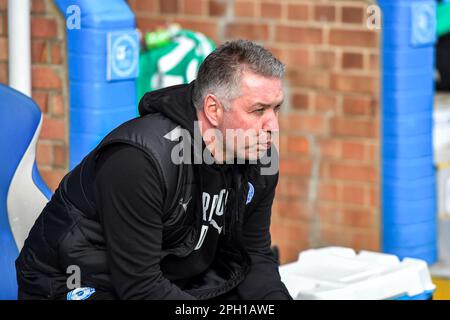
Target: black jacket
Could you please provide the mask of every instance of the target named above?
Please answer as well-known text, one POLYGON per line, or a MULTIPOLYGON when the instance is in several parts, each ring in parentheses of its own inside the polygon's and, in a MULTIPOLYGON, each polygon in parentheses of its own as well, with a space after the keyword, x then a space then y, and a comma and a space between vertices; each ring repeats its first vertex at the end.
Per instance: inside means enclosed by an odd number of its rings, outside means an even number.
MULTIPOLYGON (((279 276, 277 263, 270 249, 271 242, 269 233, 271 211, 278 175, 260 175, 260 165, 233 165, 233 178, 232 193, 227 202, 224 226, 225 231, 220 238, 214 258, 209 268, 198 276, 179 282, 174 273, 178 260, 192 253, 197 242, 202 222, 201 213, 191 209, 187 217, 178 199, 199 199, 204 165, 188 163, 175 164, 171 159, 171 152, 180 142, 180 136, 167 137, 178 127, 185 129, 194 137, 196 114, 190 98, 194 83, 159 90, 145 95, 139 105, 140 116, 123 124, 114 130, 76 167, 63 178, 55 193, 35 223, 16 262, 19 290, 31 296, 53 299, 62 296, 69 291, 66 282, 69 276, 66 269, 72 265, 79 266, 81 271, 81 286, 112 293, 118 298, 129 299, 207 299, 216 297, 233 289, 244 299, 263 299, 269 297, 290 297, 279 276), (121 283, 115 283, 111 276, 108 246, 105 240, 104 220, 105 214, 92 185, 98 159, 110 147, 119 144, 132 146, 144 152, 150 163, 154 168, 164 194, 161 212, 162 230, 162 242, 160 256, 160 274, 151 281, 142 281, 125 286, 121 283), (251 202, 247 203, 249 181, 253 187, 251 202)), ((199 153, 191 146, 194 155, 199 153)))

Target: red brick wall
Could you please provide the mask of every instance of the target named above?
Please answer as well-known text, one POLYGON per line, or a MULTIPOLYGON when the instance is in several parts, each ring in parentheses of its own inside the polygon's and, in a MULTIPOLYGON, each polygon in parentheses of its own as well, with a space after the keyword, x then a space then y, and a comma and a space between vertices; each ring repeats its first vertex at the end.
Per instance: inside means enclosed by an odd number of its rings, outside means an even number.
MULTIPOLYGON (((44 180, 53 191, 56 187, 68 168, 67 122, 68 118, 67 80, 65 50, 65 33, 63 17, 58 12, 56 7, 51 0, 32 0, 31 27, 32 73, 32 96, 41 109, 44 119, 37 147, 37 165, 44 180)), ((7 18, 7 0, 0 0, 0 83, 8 83, 7 18)))
POLYGON ((167 22, 178 22, 184 27, 202 31, 218 43, 234 38, 248 38, 264 44, 287 65, 286 90, 288 100, 281 115, 281 176, 273 209, 272 232, 273 243, 280 247, 282 262, 295 260, 300 250, 312 247, 331 245, 351 246, 357 249, 379 250, 379 205, 379 33, 366 27, 368 1, 240 0, 128 0, 136 14, 139 27, 145 31, 167 22))
MULTIPOLYGON (((379 33, 366 28, 366 7, 373 1, 289 0, 127 0, 137 16, 138 27, 145 31, 170 22, 178 22, 185 28, 197 30, 206 34, 217 43, 238 37, 251 39, 263 44, 276 54, 287 66, 286 86, 286 102, 281 115, 281 175, 274 206, 272 233, 273 243, 280 247, 282 262, 295 260, 299 251, 307 248, 329 245, 342 245, 362 249, 379 249, 380 210, 379 203, 379 33)), ((64 22, 51 0, 33 0, 32 27, 33 67, 33 96, 43 110, 45 119, 38 150, 38 164, 46 182, 54 189, 67 168, 67 84, 64 22)), ((0 82, 7 82, 6 15, 6 0, 0 0, 0 82)))
POLYGON ((379 249, 379 213, 378 186, 379 182, 378 83, 378 58, 379 38, 377 33, 366 29, 366 1, 312 1, 307 2, 282 3, 287 13, 284 20, 274 23, 275 35, 269 42, 279 56, 287 65, 287 84, 292 102, 281 118, 282 139, 281 148, 280 183, 276 200, 272 231, 274 242, 281 246, 282 261, 295 260, 300 250, 310 247, 333 245, 349 246, 358 249, 379 249))

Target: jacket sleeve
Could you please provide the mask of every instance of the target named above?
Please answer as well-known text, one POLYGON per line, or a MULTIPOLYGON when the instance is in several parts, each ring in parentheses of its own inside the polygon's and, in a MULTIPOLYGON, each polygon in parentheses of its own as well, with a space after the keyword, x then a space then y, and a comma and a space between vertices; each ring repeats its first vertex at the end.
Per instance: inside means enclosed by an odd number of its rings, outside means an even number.
POLYGON ((262 196, 258 198, 259 202, 251 212, 245 217, 243 231, 244 244, 251 260, 250 270, 245 279, 237 288, 240 296, 244 299, 249 299, 253 300, 257 299, 290 300, 292 299, 288 291, 281 280, 278 269, 278 264, 271 249, 270 223, 271 217, 271 209, 278 180, 278 173, 273 176, 267 176, 267 182, 266 187, 262 196))
POLYGON ((160 259, 162 240, 162 220, 161 216, 164 196, 162 178, 156 169, 154 160, 139 149, 125 144, 119 144, 103 150, 98 160, 94 185, 97 209, 103 228, 106 245, 108 264, 113 284, 119 299, 172 299, 181 300, 194 298, 166 279, 160 269, 160 259))

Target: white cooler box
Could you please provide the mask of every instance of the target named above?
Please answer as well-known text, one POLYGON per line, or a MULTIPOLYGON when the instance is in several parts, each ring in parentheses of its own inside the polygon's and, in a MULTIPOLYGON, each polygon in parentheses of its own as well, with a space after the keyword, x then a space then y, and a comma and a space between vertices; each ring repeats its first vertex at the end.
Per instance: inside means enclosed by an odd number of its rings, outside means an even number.
POLYGON ((431 278, 426 261, 406 257, 401 263, 397 256, 388 254, 366 251, 361 251, 358 255, 352 248, 338 247, 326 247, 326 248, 306 250, 300 253, 298 261, 280 266, 280 272, 281 278, 293 298, 297 300, 422 300, 431 299, 436 286, 431 282, 431 278))

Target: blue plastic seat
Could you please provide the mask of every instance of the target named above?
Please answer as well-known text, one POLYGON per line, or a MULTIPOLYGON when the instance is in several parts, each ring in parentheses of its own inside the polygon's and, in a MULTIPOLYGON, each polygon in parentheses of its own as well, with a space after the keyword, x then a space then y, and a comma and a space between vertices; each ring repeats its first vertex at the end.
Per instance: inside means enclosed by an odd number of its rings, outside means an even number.
POLYGON ((17 286, 15 266, 15 261, 33 224, 52 194, 39 175, 35 160, 35 150, 42 122, 42 115, 39 108, 33 100, 19 92, 7 86, 0 84, 0 299, 17 299, 17 286))

